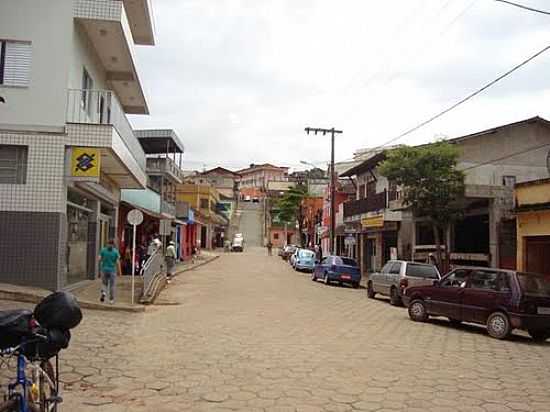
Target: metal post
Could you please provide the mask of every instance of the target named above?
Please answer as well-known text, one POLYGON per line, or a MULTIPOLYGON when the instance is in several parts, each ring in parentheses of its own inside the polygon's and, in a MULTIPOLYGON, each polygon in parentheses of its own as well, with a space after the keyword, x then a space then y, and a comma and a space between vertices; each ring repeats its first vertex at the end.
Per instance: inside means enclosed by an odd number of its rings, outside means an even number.
POLYGON ((136 225, 133 225, 133 229, 132 254, 132 269, 131 290, 131 301, 132 305, 134 304, 135 288, 135 268, 136 236, 136 225))
POLYGON ((331 222, 330 239, 331 244, 330 246, 332 256, 335 254, 335 194, 335 179, 334 160, 335 150, 334 152, 335 138, 335 130, 333 127, 331 130, 331 188, 330 192, 331 204, 331 222))

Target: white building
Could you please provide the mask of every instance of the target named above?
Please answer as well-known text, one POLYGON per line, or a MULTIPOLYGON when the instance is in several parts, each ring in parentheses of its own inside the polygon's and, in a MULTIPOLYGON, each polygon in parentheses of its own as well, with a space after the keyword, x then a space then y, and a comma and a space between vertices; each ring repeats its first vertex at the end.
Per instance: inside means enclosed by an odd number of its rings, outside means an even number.
POLYGON ((96 256, 100 247, 116 233, 117 212, 121 189, 145 188, 147 179, 144 153, 125 114, 148 114, 148 107, 135 66, 134 45, 154 45, 154 38, 149 0, 3 0, 0 4, 0 94, 6 102, 0 104, 0 251, 0 281, 56 289, 94 276, 97 272, 96 256))

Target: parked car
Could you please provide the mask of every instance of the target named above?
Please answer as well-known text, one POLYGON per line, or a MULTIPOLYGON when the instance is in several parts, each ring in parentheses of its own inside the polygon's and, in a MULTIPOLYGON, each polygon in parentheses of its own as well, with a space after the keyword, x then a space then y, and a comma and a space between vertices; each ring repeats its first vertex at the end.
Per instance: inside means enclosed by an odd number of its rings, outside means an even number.
POLYGON ((427 321, 430 315, 447 317, 451 323, 470 322, 486 325, 489 335, 499 339, 505 338, 515 329, 526 330, 534 340, 543 341, 550 338, 550 276, 497 269, 469 267, 471 268, 456 268, 431 286, 412 287, 407 289, 403 301, 407 305, 410 318, 415 321, 427 321))
POLYGON ((293 265, 294 269, 299 271, 304 270, 311 271, 315 270, 316 260, 315 252, 308 249, 300 249, 294 254, 293 265))
POLYGON ((289 245, 284 246, 280 255, 281 256, 283 260, 288 260, 291 255, 296 251, 297 247, 297 246, 289 244, 289 245))
POLYGON ((361 272, 355 260, 346 257, 334 256, 327 256, 322 259, 320 263, 316 265, 311 277, 313 281, 320 279, 327 285, 333 282, 337 282, 341 284, 345 283, 350 284, 355 288, 359 287, 361 279, 361 272))
POLYGON ((390 303, 393 305, 402 305, 401 299, 404 292, 407 287, 427 285, 432 285, 433 281, 441 278, 438 270, 434 265, 400 260, 389 260, 380 271, 369 274, 367 285, 367 293, 369 298, 374 298, 377 293, 390 297, 390 303))
POLYGON ((289 257, 288 259, 288 263, 293 267, 294 267, 294 263, 296 259, 296 257, 299 251, 302 250, 301 248, 297 247, 294 251, 289 257))

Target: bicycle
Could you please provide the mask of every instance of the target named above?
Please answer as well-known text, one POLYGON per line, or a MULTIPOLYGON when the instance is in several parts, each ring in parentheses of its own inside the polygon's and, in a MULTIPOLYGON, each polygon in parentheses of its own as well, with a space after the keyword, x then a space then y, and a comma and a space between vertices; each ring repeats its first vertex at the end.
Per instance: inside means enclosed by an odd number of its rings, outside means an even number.
POLYGON ((0 359, 8 357, 8 361, 15 356, 17 360, 17 368, 15 380, 7 385, 8 390, 4 397, 4 401, 0 406, 0 412, 56 412, 58 404, 62 402, 62 398, 58 396, 59 390, 59 381, 58 377, 59 357, 55 355, 56 363, 55 373, 51 362, 39 353, 40 344, 52 344, 49 336, 34 332, 31 339, 24 339, 22 343, 14 347, 0 350, 0 359))
POLYGON ((75 328, 82 319, 82 313, 75 297, 69 293, 61 291, 51 294, 43 299, 32 312, 28 310, 12 310, 0 312, 0 367, 4 365, 10 366, 10 361, 15 358, 17 362, 15 379, 7 384, 7 390, 0 399, 0 412, 57 412, 58 405, 62 402, 59 392, 59 360, 58 353, 69 346, 71 336, 70 329, 75 328), (51 358, 55 358, 55 371, 50 361, 51 358))

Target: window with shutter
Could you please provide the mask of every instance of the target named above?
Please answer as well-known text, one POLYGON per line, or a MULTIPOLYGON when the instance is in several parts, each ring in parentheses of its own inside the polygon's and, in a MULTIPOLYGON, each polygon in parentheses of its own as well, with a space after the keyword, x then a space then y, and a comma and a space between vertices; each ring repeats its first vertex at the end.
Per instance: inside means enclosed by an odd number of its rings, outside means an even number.
POLYGON ((10 86, 27 87, 30 81, 30 76, 32 56, 31 50, 31 43, 27 42, 12 41, 0 40, 0 85, 10 86))
POLYGON ((0 145, 0 184, 26 184, 28 148, 27 146, 5 145, 0 145))

